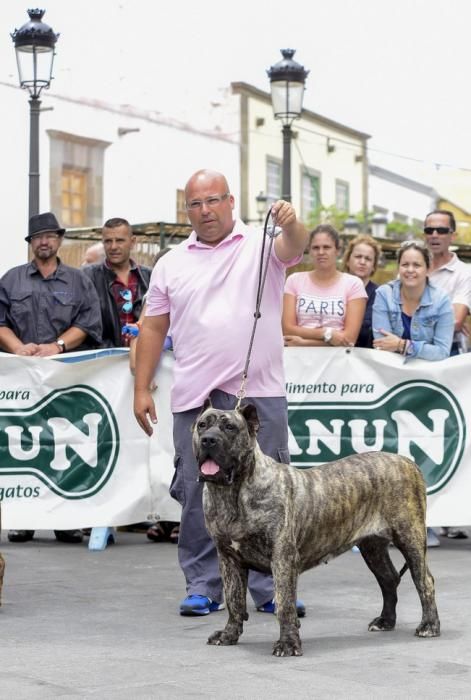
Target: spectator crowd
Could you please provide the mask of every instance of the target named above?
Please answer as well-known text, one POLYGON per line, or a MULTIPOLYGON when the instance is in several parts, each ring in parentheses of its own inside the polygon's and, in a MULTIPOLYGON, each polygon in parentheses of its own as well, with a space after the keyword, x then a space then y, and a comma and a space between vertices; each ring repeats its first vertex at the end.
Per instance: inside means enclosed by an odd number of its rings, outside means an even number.
MULTIPOLYGON (((145 523, 148 538, 156 542, 166 540, 178 543, 178 558, 187 583, 187 596, 180 605, 181 615, 204 615, 224 607, 216 550, 205 529, 202 507, 202 485, 196 480, 197 468, 192 452, 190 428, 208 395, 216 408, 234 408, 245 361, 244 350, 249 345, 259 284, 258 260, 264 243, 262 234, 233 216, 235 201, 224 175, 203 169, 189 179, 185 191, 187 213, 193 229, 188 239, 173 249, 161 252, 153 268, 137 264, 131 255, 136 241, 131 225, 125 218, 110 218, 103 225, 101 242, 90 247, 79 270, 64 264, 58 255, 65 231, 51 211, 31 217, 26 241, 30 244, 30 262, 4 272, 0 280, 0 351, 25 356, 44 357, 82 349, 130 347, 131 368, 135 373, 135 416, 149 436, 157 419, 153 398, 153 374, 163 348, 175 347, 175 373, 170 405, 174 416, 175 473, 170 492, 182 506, 181 523, 145 523)), ((406 363, 416 358, 435 362, 468 350, 467 318, 471 308, 471 267, 460 261, 451 248, 457 231, 453 213, 439 209, 425 216, 423 238, 404 241, 397 252, 398 269, 394 279, 378 287, 372 280, 382 253, 378 242, 365 233, 349 241, 339 266, 340 234, 328 223, 319 224, 308 237, 291 204, 279 199, 270 209, 280 231, 268 249, 265 287, 253 346, 246 395, 256 406, 262 425, 257 437, 264 453, 289 464, 287 414, 283 374, 283 346, 359 347, 400 354, 406 363), (301 262, 306 245, 312 269, 287 275, 285 271, 301 262)), ((248 580, 255 607, 261 612, 274 612, 272 577, 253 570, 248 580)), ((82 541, 83 531, 54 531, 57 539, 70 544, 82 541)), ((26 542, 35 536, 32 530, 11 530, 8 536, 11 541, 26 542)), ((442 534, 452 537, 467 537, 462 529, 445 528, 442 534)), ((428 531, 429 546, 440 544, 435 531, 428 531)), ((305 614, 302 602, 297 601, 298 616, 305 614)))

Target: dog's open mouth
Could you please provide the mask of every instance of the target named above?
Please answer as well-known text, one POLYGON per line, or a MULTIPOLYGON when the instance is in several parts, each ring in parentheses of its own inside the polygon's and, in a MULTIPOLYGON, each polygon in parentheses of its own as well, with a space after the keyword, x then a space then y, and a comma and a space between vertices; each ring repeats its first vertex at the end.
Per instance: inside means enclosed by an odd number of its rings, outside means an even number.
POLYGON ((199 481, 210 482, 220 485, 230 486, 233 482, 234 474, 234 470, 221 467, 219 464, 212 459, 208 458, 201 462, 199 466, 199 481))
POLYGON ((200 470, 203 475, 208 476, 213 476, 217 474, 220 470, 219 466, 214 460, 208 459, 203 462, 200 466, 200 470))

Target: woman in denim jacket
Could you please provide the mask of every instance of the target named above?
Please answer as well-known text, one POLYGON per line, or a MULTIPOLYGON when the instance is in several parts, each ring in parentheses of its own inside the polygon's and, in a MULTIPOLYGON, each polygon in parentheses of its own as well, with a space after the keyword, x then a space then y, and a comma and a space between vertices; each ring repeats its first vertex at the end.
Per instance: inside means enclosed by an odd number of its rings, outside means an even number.
POLYGON ((435 361, 449 357, 454 332, 454 315, 449 297, 443 290, 432 285, 428 280, 427 274, 430 267, 430 252, 421 241, 406 241, 401 245, 398 254, 399 278, 381 286, 376 291, 376 296, 373 308, 373 326, 374 340, 373 345, 377 349, 400 353, 407 358, 415 357, 426 360, 435 361))

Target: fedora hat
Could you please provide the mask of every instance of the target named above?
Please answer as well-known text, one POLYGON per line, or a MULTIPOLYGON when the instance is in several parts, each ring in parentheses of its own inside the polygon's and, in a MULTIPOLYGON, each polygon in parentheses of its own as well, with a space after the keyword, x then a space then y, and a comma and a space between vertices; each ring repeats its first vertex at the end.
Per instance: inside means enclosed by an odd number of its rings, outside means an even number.
POLYGON ((55 232, 61 235, 65 234, 65 229, 61 228, 55 215, 51 212, 34 215, 29 219, 29 229, 28 236, 25 237, 25 241, 30 242, 32 237, 38 234, 46 232, 55 232))

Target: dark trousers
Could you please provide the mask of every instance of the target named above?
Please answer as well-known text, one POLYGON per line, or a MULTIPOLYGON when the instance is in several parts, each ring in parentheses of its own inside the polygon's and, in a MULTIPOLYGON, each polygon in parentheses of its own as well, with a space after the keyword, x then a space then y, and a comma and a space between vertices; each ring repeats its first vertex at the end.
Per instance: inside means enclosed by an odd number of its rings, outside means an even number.
MULTIPOLYGON (((202 408, 196 408, 191 410, 174 414, 173 432, 175 452, 175 473, 169 492, 182 505, 182 510, 178 548, 179 563, 185 576, 188 595, 204 595, 220 603, 223 599, 223 593, 216 548, 205 527, 202 500, 203 483, 198 482, 198 468, 193 454, 191 429, 202 408)), ((260 422, 258 441, 263 452, 279 461, 289 463, 287 411, 287 403, 284 397, 273 398, 248 398, 243 401, 255 404, 260 422)), ((250 570, 248 584, 250 592, 256 606, 260 606, 273 598, 273 582, 271 576, 250 570)), ((236 404, 236 397, 215 389, 210 396, 213 407, 224 410, 233 409, 236 404)))

